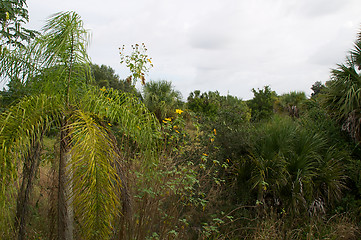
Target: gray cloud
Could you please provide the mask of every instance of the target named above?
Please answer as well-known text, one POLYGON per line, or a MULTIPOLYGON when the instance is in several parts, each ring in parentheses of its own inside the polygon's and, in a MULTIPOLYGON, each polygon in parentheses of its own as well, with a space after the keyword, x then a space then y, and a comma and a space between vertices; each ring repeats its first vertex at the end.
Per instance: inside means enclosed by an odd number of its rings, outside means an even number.
POLYGON ((120 76, 125 78, 128 74, 127 69, 119 64, 118 46, 145 42, 155 65, 147 78, 172 80, 174 86, 183 93, 185 99, 189 92, 198 89, 203 91, 218 90, 223 94, 229 93, 245 99, 252 97, 251 89, 269 85, 280 94, 293 90, 304 91, 310 95, 310 88, 315 81, 327 81, 330 69, 345 58, 345 54, 352 46, 361 22, 359 11, 361 4, 360 0, 303 0, 257 0, 251 1, 229 0, 185 0, 181 1, 161 0, 146 0, 122 1, 112 0, 104 1, 82 0, 74 1, 66 0, 60 1, 51 0, 45 1, 33 0, 28 2, 31 21, 29 25, 39 29, 46 17, 56 12, 67 10, 75 10, 81 15, 87 28, 91 29, 93 37, 89 53, 95 63, 109 65, 115 69, 120 76))

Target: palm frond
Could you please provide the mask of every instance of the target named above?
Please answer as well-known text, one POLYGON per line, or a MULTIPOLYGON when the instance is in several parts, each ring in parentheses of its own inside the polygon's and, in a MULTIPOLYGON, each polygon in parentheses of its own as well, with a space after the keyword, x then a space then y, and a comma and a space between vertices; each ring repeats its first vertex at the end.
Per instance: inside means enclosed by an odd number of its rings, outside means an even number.
POLYGON ((159 123, 140 100, 132 94, 110 89, 101 89, 93 87, 90 87, 87 92, 83 97, 81 101, 82 105, 82 109, 85 109, 101 116, 111 124, 116 123, 122 132, 127 135, 132 137, 142 146, 149 149, 155 146, 159 132, 159 123))
POLYGON ((25 84, 27 80, 39 73, 39 68, 38 59, 36 56, 34 46, 33 44, 29 44, 29 45, 23 48, 17 48, 11 51, 6 48, 0 48, 0 67, 1 71, 0 74, 0 78, 5 81, 12 80, 22 82, 20 83, 25 84))
POLYGON ((74 12, 66 12, 64 13, 58 13, 54 15, 49 19, 48 19, 46 24, 42 29, 45 33, 43 38, 41 42, 46 50, 43 54, 46 56, 47 62, 52 63, 48 65, 66 64, 83 63, 90 62, 86 51, 90 36, 88 32, 83 28, 83 23, 79 15, 74 12))
POLYGON ((71 139, 71 161, 70 166, 73 185, 73 200, 75 212, 81 226, 81 229, 85 239, 109 239, 116 218, 120 213, 116 210, 120 208, 120 194, 121 182, 116 170, 114 162, 118 161, 119 157, 116 150, 116 143, 112 141, 106 128, 102 127, 88 112, 76 111, 70 119, 73 123, 68 126, 71 139))
MULTIPOLYGON (((0 115, 0 203, 3 207, 7 203, 6 198, 10 196, 8 193, 12 191, 14 186, 13 183, 17 178, 18 168, 21 162, 25 159, 31 145, 35 138, 43 132, 58 118, 60 101, 55 97, 51 97, 44 95, 39 95, 24 98, 5 112, 0 115)), ((1 208, 5 210, 9 208, 1 208)))

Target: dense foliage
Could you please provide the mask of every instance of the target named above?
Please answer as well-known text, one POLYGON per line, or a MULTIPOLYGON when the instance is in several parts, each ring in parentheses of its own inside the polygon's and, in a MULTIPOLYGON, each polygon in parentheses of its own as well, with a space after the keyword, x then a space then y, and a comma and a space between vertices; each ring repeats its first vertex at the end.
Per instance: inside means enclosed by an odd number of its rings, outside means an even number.
POLYGON ((2 0, 0 3, 0 45, 1 43, 0 52, 3 45, 13 46, 20 47, 24 46, 23 44, 28 41, 32 38, 34 38, 37 33, 35 31, 24 28, 21 24, 28 22, 29 18, 26 4, 26 0, 2 0))

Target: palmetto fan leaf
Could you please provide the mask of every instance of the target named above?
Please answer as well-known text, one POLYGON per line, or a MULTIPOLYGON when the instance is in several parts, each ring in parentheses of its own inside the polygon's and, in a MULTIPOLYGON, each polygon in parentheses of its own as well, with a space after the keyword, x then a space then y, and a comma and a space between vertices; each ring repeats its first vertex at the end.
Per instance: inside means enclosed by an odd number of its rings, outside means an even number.
POLYGON ((331 81, 327 82, 325 92, 321 95, 323 104, 330 114, 334 115, 343 126, 343 129, 349 132, 352 137, 357 141, 361 141, 361 118, 360 114, 361 106, 361 78, 355 64, 354 60, 351 57, 346 64, 339 65, 337 69, 332 70, 331 81))
POLYGON ((339 110, 333 112, 339 113, 339 117, 343 118, 347 118, 348 114, 353 110, 361 107, 361 78, 353 65, 350 61, 348 65, 339 65, 339 68, 332 71, 332 81, 327 83, 327 90, 324 97, 326 103, 331 110, 339 110))
POLYGON ((253 165, 250 180, 254 188, 258 186, 258 194, 261 199, 267 194, 279 199, 287 207, 290 212, 298 214, 302 210, 307 209, 311 203, 325 198, 331 202, 339 197, 344 186, 344 175, 338 161, 340 159, 335 153, 334 149, 327 144, 327 140, 322 134, 306 130, 289 118, 281 118, 277 117, 262 127, 262 137, 256 141, 256 150, 251 158, 253 165))

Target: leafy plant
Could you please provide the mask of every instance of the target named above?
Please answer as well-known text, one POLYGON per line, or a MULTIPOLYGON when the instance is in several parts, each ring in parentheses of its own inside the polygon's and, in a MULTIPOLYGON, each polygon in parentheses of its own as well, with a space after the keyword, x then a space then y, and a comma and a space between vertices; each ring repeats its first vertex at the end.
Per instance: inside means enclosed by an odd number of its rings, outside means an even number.
POLYGON ((125 48, 124 44, 123 47, 118 49, 121 51, 119 52, 121 60, 120 62, 121 64, 125 63, 125 64, 129 69, 131 73, 131 74, 127 79, 128 82, 132 82, 134 84, 136 83, 138 79, 140 79, 143 86, 144 84, 145 86, 145 75, 153 65, 153 64, 150 57, 146 54, 147 48, 146 48, 144 43, 140 44, 142 45, 136 44, 131 46, 133 51, 130 55, 125 55, 125 48))
MULTIPOLYGON (((113 234, 114 226, 120 215, 120 201, 124 202, 127 195, 126 190, 127 181, 124 177, 120 162, 121 154, 118 144, 111 130, 110 126, 116 123, 123 132, 137 141, 143 151, 148 151, 154 147, 154 133, 158 126, 152 115, 147 111, 145 106, 141 103, 132 94, 122 93, 115 90, 98 89, 85 84, 88 76, 89 59, 86 52, 87 40, 87 33, 84 29, 80 16, 73 12, 68 12, 55 15, 49 20, 44 28, 44 34, 23 51, 32 55, 17 56, 1 63, 11 62, 11 65, 1 65, 10 78, 15 77, 10 70, 16 65, 16 61, 26 62, 26 66, 31 66, 14 72, 21 75, 26 82, 39 75, 43 77, 40 92, 31 96, 23 98, 1 115, 1 145, 0 174, 2 178, 0 200, 4 207, 12 201, 6 193, 12 191, 13 183, 17 178, 19 163, 30 164, 38 160, 30 157, 35 150, 33 144, 42 141, 41 136, 50 130, 51 125, 58 130, 60 146, 59 154, 58 217, 58 237, 62 239, 69 239, 73 237, 74 228, 78 230, 78 234, 88 239, 109 239, 113 234), (78 224, 74 226, 74 217, 73 212, 78 220, 78 224), (49 72, 49 67, 55 71, 49 72)), ((19 199, 22 206, 26 207, 31 185, 28 185, 24 199, 19 199)), ((17 224, 21 227, 18 235, 23 238, 26 224, 25 220, 17 224)))

